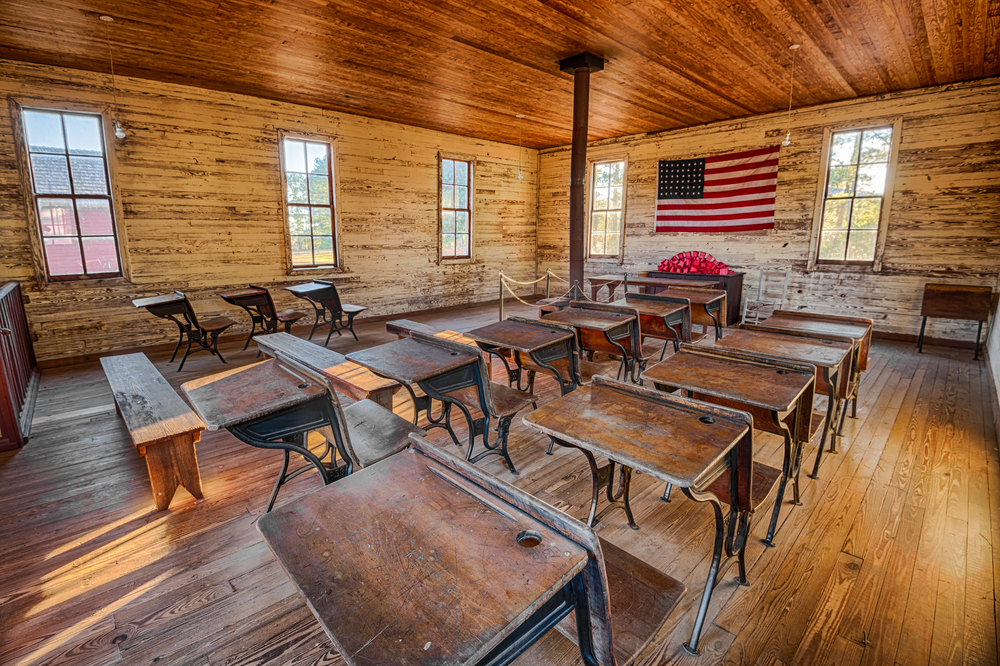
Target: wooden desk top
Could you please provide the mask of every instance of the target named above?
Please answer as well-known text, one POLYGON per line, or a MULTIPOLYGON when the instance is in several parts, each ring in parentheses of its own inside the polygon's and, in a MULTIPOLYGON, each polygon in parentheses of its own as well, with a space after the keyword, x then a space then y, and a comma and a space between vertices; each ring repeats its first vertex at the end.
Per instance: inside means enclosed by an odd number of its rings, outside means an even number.
POLYGON ((243 288, 217 294, 222 298, 228 300, 236 300, 258 296, 261 296, 267 293, 265 289, 259 288, 243 288))
POLYGON ((366 468, 259 518, 259 531, 349 665, 404 664, 474 664, 587 565, 587 550, 482 488, 458 479, 455 473, 415 450, 407 450, 366 468), (541 535, 541 544, 528 548, 518 545, 517 536, 528 529, 541 535))
POLYGON ((346 383, 369 393, 381 390, 397 388, 401 385, 396 381, 378 376, 360 365, 348 360, 342 354, 283 332, 273 334, 257 336, 254 339, 263 352, 272 356, 276 353, 280 353, 325 376, 336 386, 346 383))
POLYGON ((791 360, 829 368, 838 368, 853 349, 852 343, 824 341, 820 339, 738 329, 732 331, 720 340, 715 342, 715 346, 742 350, 767 356, 791 360))
POLYGON ((379 374, 406 383, 416 383, 439 375, 467 364, 478 362, 478 349, 467 354, 440 347, 411 338, 404 338, 389 343, 350 353, 345 357, 379 374))
POLYGON ((711 290, 689 289, 677 288, 671 287, 665 295, 676 297, 689 299, 691 303, 704 304, 710 304, 725 299, 726 295, 725 291, 715 289, 711 290))
POLYGON ((632 315, 573 307, 569 307, 564 309, 544 314, 541 320, 560 323, 578 328, 582 328, 599 331, 606 331, 636 319, 632 315))
POLYGON ((626 297, 615 301, 610 305, 633 308, 641 315, 645 315, 659 317, 665 317, 689 307, 685 304, 660 301, 649 299, 638 299, 626 297))
POLYGON ((988 286, 941 284, 928 283, 924 287, 921 310, 921 316, 926 316, 965 320, 979 321, 984 322, 988 320, 991 308, 992 288, 988 286))
POLYGON ((156 369, 143 353, 135 353, 126 355, 103 357, 100 361, 111 386, 116 401, 136 447, 142 447, 163 442, 179 435, 198 433, 205 429, 205 425, 156 369))
POLYGON ((643 379, 759 407, 776 412, 785 412, 792 408, 802 394, 814 380, 815 371, 811 366, 785 363, 780 366, 768 365, 766 361, 752 360, 722 349, 696 348, 685 345, 679 352, 643 372, 643 379))
POLYGON ((313 296, 329 290, 335 290, 335 286, 330 283, 314 281, 295 285, 287 286, 282 288, 292 293, 301 296, 313 296))
POLYGON ((179 302, 186 300, 184 296, 174 293, 164 295, 134 299, 132 302, 135 307, 149 308, 147 307, 169 304, 179 302))
POLYGON ((690 406, 681 407, 674 403, 698 404, 641 387, 630 387, 628 391, 601 383, 598 376, 593 384, 583 386, 523 416, 525 423, 545 433, 683 488, 691 487, 700 488, 715 478, 726 466, 725 455, 749 429, 746 424, 726 417, 714 416, 714 423, 701 422, 706 413, 690 406))
POLYGON ((504 320, 482 327, 466 333, 467 337, 478 342, 528 353, 536 351, 552 344, 564 341, 573 338, 573 333, 565 331, 508 320, 504 320))
POLYGON ((299 404, 326 393, 326 389, 292 373, 276 364, 274 359, 186 382, 181 388, 210 431, 217 430, 248 421, 299 404))
POLYGON ((821 336, 825 335, 850 338, 860 342, 866 337, 870 338, 872 327, 871 323, 867 324, 828 320, 825 315, 813 315, 809 313, 788 313, 779 311, 756 325, 761 327, 772 328, 779 331, 783 329, 804 332, 821 336))

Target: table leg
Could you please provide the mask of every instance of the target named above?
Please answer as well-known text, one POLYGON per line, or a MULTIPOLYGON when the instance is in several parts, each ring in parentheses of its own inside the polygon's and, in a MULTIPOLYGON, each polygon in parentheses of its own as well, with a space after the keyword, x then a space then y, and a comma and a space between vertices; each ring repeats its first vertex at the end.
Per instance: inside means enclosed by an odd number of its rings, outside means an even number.
POLYGON ((145 457, 156 509, 160 511, 168 508, 178 486, 183 486, 197 499, 203 499, 203 492, 194 444, 200 439, 200 433, 177 436, 165 442, 145 447, 145 457))
POLYGON ((798 480, 797 475, 793 478, 793 468, 796 451, 792 434, 776 412, 771 411, 772 425, 781 430, 784 438, 784 449, 782 473, 766 538, 761 541, 768 547, 774 547, 773 538, 775 534, 786 487, 788 480, 792 477, 795 497, 798 500, 798 480))
POLYGON ((974 360, 978 360, 980 347, 980 341, 983 322, 979 320, 978 325, 976 343, 975 345, 974 360))
POLYGON ((922 322, 920 332, 918 339, 918 353, 922 353, 922 348, 924 337, 926 324, 927 320, 927 316, 922 317, 922 322))
POLYGON ((562 446, 579 450, 585 455, 592 474, 592 494, 591 505, 586 524, 590 527, 594 527, 615 509, 620 509, 625 511, 629 527, 634 530, 638 530, 630 505, 630 485, 632 469, 622 465, 618 491, 614 491, 614 477, 616 461, 609 461, 606 465, 598 467, 595 456, 588 450, 562 440, 550 437, 550 448, 552 443, 556 443, 562 446), (598 515, 597 510, 602 489, 606 489, 606 495, 609 504, 598 515))
POLYGON ((706 582, 691 638, 683 644, 683 648, 690 654, 699 655, 698 644, 711 598, 717 581, 721 566, 726 534, 726 523, 721 504, 718 500, 711 496, 703 498, 693 491, 684 488, 685 494, 695 501, 708 500, 714 509, 716 528, 713 556, 708 577, 706 582))
POLYGON ((814 479, 818 479, 818 471, 828 435, 831 439, 831 452, 836 452, 836 431, 831 429, 835 426, 839 415, 840 401, 836 396, 839 371, 835 373, 832 379, 828 368, 823 368, 824 378, 827 384, 828 407, 824 423, 823 434, 820 441, 813 472, 809 477, 814 479))

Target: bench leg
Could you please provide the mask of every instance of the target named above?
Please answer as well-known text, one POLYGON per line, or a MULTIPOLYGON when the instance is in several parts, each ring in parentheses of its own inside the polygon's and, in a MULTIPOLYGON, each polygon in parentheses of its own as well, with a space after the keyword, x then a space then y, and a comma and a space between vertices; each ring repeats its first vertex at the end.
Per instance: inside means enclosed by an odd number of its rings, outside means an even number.
POLYGON ((203 499, 203 492, 194 444, 200 439, 200 433, 193 435, 183 435, 162 443, 146 447, 145 458, 152 488, 155 506, 158 511, 167 509, 179 485, 184 487, 197 499, 203 499))
POLYGON ((393 395, 399 390, 399 386, 394 388, 379 389, 368 393, 367 398, 391 412, 393 409, 393 395))

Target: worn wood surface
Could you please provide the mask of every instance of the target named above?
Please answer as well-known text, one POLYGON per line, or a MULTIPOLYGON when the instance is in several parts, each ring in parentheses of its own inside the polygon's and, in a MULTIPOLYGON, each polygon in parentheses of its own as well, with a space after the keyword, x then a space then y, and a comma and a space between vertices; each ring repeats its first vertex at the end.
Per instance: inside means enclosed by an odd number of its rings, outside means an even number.
POLYGON ((853 348, 852 344, 845 342, 825 341, 816 339, 740 329, 729 332, 722 340, 715 343, 719 347, 738 349, 767 356, 787 359, 833 369, 840 368, 849 355, 853 348))
POLYGON ((613 302, 616 290, 626 282, 630 285, 645 287, 689 286, 710 288, 717 285, 719 281, 699 280, 690 281, 643 277, 629 277, 625 275, 618 275, 608 274, 589 277, 585 278, 591 283, 592 299, 597 301, 600 290, 606 286, 608 290, 608 300, 613 302))
POLYGON ((622 312, 611 312, 588 309, 581 307, 569 307, 553 312, 546 313, 541 317, 545 321, 549 321, 566 325, 579 329, 586 329, 601 332, 610 331, 635 319, 635 315, 629 315, 622 312))
POLYGON ((259 519, 258 529, 348 664, 430 663, 459 665, 476 663, 587 565, 588 550, 495 496, 456 483, 454 474, 425 456, 411 450, 348 477, 259 519), (534 548, 520 545, 517 537, 527 530, 542 537, 534 548))
POLYGON ((471 349, 466 353, 430 344, 411 338, 406 338, 361 351, 353 352, 347 355, 348 359, 363 366, 380 375, 406 383, 415 383, 465 365, 478 362, 478 349, 471 349))
POLYGON ((689 300, 661 295, 627 295, 623 298, 611 303, 611 305, 630 308, 639 314, 640 336, 645 337, 652 337, 657 339, 670 340, 680 339, 682 341, 691 342, 691 308, 689 300))
POLYGON ((158 512, 168 508, 178 486, 183 486, 197 499, 203 499, 203 491, 195 446, 206 426, 168 383, 144 354, 135 354, 102 358, 101 365, 110 385, 117 411, 124 421, 130 438, 141 456, 145 457, 155 505, 158 512))
POLYGON ((921 308, 921 316, 936 317, 983 322, 988 321, 990 315, 991 301, 993 290, 989 287, 941 284, 929 284, 924 286, 921 308))
POLYGON ((873 328, 873 321, 865 318, 823 314, 801 311, 792 311, 779 309, 774 311, 770 318, 758 323, 758 327, 778 330, 797 331, 814 334, 818 337, 827 336, 852 338, 858 347, 856 362, 859 372, 867 371, 873 328))
MULTIPOLYGON (((925 663, 960 646, 966 664, 991 664, 997 661, 995 556, 1000 550, 1000 475, 989 365, 972 361, 968 350, 928 345, 920 356, 911 344, 875 339, 869 371, 863 375, 857 419, 847 418, 840 452, 826 460, 819 480, 803 479, 803 505, 782 516, 775 549, 764 549, 765 524, 755 523, 747 553, 751 587, 739 587, 729 578, 716 589, 698 659, 683 652, 708 568, 713 520, 709 507, 682 499, 662 503, 663 484, 644 473, 632 476, 632 505, 642 529, 634 532, 620 519, 606 521, 600 537, 686 584, 688 591, 637 663, 652 666, 678 665, 832 663, 839 665, 925 663), (949 611, 961 600, 964 613, 949 611)), ((97 363, 43 371, 31 442, 17 453, 0 453, 0 553, 6 565, 0 573, 0 663, 129 664, 133 663, 338 664, 342 660, 254 529, 280 467, 280 456, 244 445, 225 431, 206 432, 197 446, 206 501, 178 494, 168 512, 152 513, 146 471, 114 410, 114 399, 97 363)), ((476 465, 579 519, 586 517, 591 493, 586 463, 578 451, 557 448, 552 456, 543 455, 549 439, 515 418, 508 445, 521 474, 512 478, 497 456, 476 465)), ((579 650, 554 631, 517 663, 522 666, 578 664, 579 650)), ((439 328, 467 331, 495 321, 495 306, 411 317, 439 328)), ((169 371, 169 349, 148 355, 174 388, 194 376, 218 372, 219 364, 208 355, 192 357, 181 376, 169 371)), ((360 343, 345 340, 341 352, 394 340, 381 323, 359 324, 360 343)), ((781 463, 781 438, 761 432, 754 442, 758 459, 774 467, 781 463)), ((283 487, 283 497, 293 500, 321 487, 315 474, 306 474, 283 487)), ((233 366, 255 362, 256 351, 237 341, 222 344, 222 351, 233 366)), ((560 395, 554 381, 539 377, 535 386, 542 406, 560 395)), ((431 441, 457 452, 444 431, 432 431, 431 441)), ((409 399, 397 393, 397 413, 411 417, 409 399)), ((531 316, 532 308, 514 304, 509 311, 531 316)))
POLYGON ((277 353, 287 356, 326 377, 333 385, 337 391, 345 394, 355 401, 369 399, 387 409, 392 409, 392 397, 401 387, 399 382, 376 375, 366 368, 346 359, 342 354, 286 333, 280 332, 275 334, 258 336, 254 339, 262 352, 273 357, 277 353))
POLYGON ((544 322, 540 322, 541 326, 516 321, 504 320, 468 332, 465 336, 471 339, 488 345, 516 350, 525 353, 529 353, 540 350, 550 345, 563 342, 574 337, 571 332, 544 326, 544 322))

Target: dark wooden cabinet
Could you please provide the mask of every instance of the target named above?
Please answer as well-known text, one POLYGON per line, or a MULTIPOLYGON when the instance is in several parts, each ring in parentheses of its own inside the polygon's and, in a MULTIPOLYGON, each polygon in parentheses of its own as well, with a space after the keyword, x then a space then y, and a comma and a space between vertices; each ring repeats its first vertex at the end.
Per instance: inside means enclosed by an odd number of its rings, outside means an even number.
POLYGON ((721 275, 690 273, 679 273, 659 271, 649 271, 648 276, 654 278, 664 278, 684 280, 717 280, 719 289, 727 291, 727 313, 725 325, 732 326, 739 322, 741 316, 742 302, 742 293, 744 273, 740 272, 721 275))

